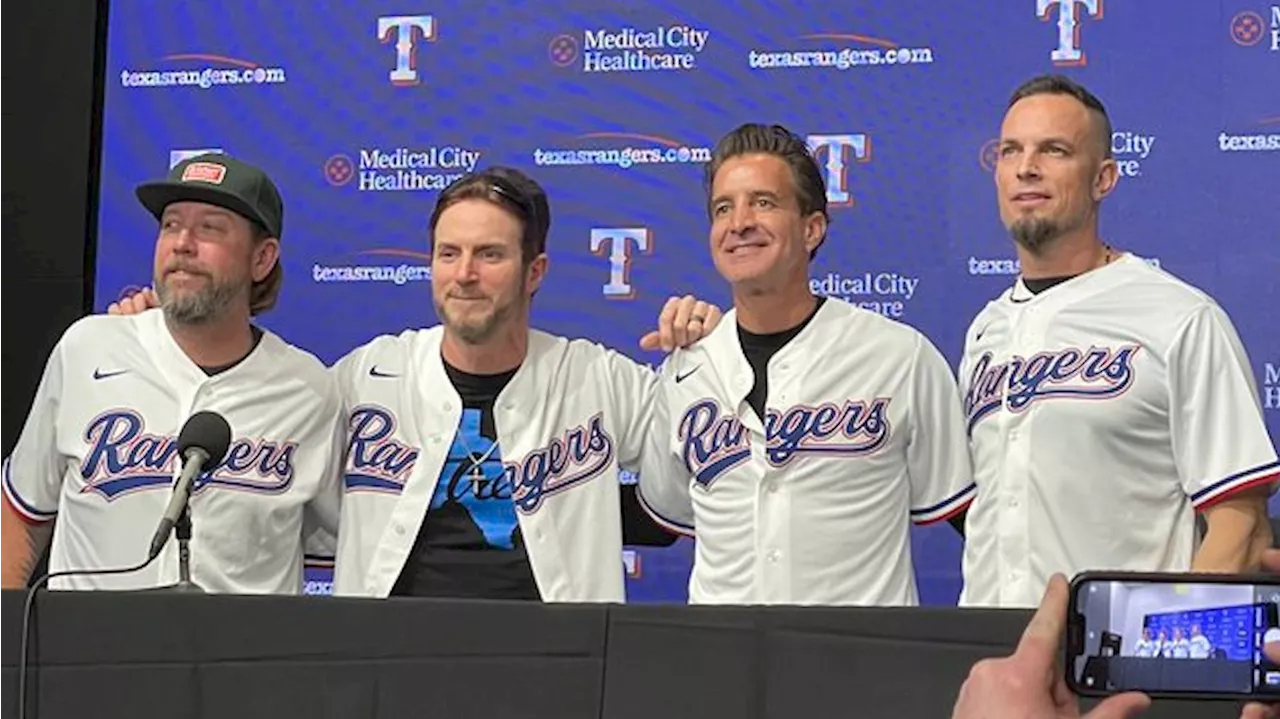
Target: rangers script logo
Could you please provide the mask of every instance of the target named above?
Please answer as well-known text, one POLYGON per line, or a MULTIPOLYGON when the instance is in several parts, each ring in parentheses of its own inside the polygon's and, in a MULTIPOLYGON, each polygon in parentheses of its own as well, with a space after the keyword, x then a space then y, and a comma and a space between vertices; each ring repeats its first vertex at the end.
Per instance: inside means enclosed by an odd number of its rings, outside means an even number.
POLYGON ((562 438, 553 438, 547 446, 533 450, 520 460, 504 463, 504 477, 514 489, 512 498, 518 511, 530 515, 539 508, 546 497, 585 482, 601 474, 614 460, 615 442, 603 427, 602 413, 597 413, 584 424, 566 430, 562 438))
POLYGON ((394 437, 397 424, 394 414, 385 408, 374 405, 360 405, 353 410, 349 422, 348 464, 343 483, 348 492, 363 491, 389 492, 399 495, 419 455, 419 450, 396 441, 394 437))
MULTIPOLYGON (((129 492, 170 487, 174 478, 178 444, 176 437, 145 434, 145 422, 136 411, 114 408, 89 421, 84 437, 90 448, 80 466, 80 473, 86 484, 81 492, 96 492, 109 501, 129 492)), ((267 494, 284 493, 292 484, 296 443, 242 438, 232 442, 223 460, 211 471, 200 475, 193 484, 192 493, 197 493, 208 486, 267 494)))
POLYGON ((1016 413, 1023 411, 1037 401, 1051 398, 1108 399, 1116 397, 1127 391, 1134 381, 1133 358, 1140 348, 1139 344, 1128 344, 1116 350, 1094 346, 1087 350, 1070 347, 1051 352, 1042 352, 1025 359, 1015 355, 1009 361, 992 365, 992 352, 983 353, 970 376, 964 399, 964 408, 969 434, 980 421, 1003 406, 1016 413))
MULTIPOLYGON (((780 412, 773 409, 767 410, 765 419, 766 459, 773 467, 783 467, 802 454, 833 455, 851 457, 869 454, 884 446, 892 430, 886 413, 891 398, 878 398, 870 402, 847 400, 841 405, 826 403, 817 406, 797 405, 780 412)), ((718 477, 751 458, 750 433, 737 416, 727 412, 721 416, 719 406, 714 400, 702 399, 691 406, 683 413, 677 436, 683 445, 682 455, 686 468, 694 477, 696 484, 707 490, 718 477)))

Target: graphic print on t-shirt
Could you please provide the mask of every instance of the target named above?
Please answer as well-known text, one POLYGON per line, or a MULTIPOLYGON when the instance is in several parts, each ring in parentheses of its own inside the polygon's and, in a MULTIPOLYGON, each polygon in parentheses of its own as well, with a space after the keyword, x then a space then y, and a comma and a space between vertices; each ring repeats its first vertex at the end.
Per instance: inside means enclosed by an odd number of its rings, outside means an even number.
POLYGON ((517 517, 512 499, 512 487, 504 471, 499 448, 494 446, 495 441, 481 434, 481 409, 463 409, 461 420, 432 498, 429 510, 434 514, 438 512, 465 526, 467 518, 475 528, 475 534, 467 542, 461 537, 472 532, 457 532, 453 538, 460 548, 477 548, 482 544, 494 549, 513 550, 513 534, 517 526, 517 517))

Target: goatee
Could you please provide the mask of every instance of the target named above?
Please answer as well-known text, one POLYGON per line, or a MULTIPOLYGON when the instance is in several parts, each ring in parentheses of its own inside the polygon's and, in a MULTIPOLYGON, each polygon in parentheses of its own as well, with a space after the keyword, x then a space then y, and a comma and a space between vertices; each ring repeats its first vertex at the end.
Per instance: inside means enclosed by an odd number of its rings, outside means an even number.
POLYGON ((1039 255, 1047 245, 1063 233, 1063 228, 1057 223, 1051 220, 1035 218, 1015 221, 1009 228, 1009 232, 1013 240, 1033 255, 1039 255))

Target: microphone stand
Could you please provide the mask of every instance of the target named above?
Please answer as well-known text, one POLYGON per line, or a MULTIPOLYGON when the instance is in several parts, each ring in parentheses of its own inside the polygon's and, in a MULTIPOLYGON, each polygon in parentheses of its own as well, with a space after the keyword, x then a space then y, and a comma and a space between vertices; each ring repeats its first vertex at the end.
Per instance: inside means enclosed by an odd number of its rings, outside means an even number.
POLYGON ((178 543, 179 553, 179 582, 170 590, 179 593, 204 593, 203 589, 190 579, 190 560, 189 543, 192 533, 192 528, 189 509, 185 504, 174 529, 178 543))
POLYGON ((192 535, 192 527, 188 505, 184 504, 182 511, 173 527, 173 531, 178 543, 179 579, 176 584, 137 590, 138 592, 147 593, 202 594, 206 591, 190 578, 190 560, 189 541, 192 535))

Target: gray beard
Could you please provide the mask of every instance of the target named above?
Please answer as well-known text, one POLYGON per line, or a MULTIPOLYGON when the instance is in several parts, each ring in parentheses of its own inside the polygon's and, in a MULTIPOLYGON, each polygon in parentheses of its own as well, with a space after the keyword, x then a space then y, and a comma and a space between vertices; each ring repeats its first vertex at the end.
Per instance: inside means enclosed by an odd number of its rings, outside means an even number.
POLYGON ((170 293, 165 282, 157 281, 155 285, 160 303, 167 320, 175 324, 184 325, 200 325, 209 323, 223 315, 226 310, 244 289, 244 282, 213 283, 198 292, 176 296, 170 293))
POLYGON ((1052 220, 1038 219, 1016 220, 1009 228, 1009 233, 1015 242, 1033 255, 1040 255, 1046 246, 1055 239, 1063 234, 1064 228, 1052 220))

